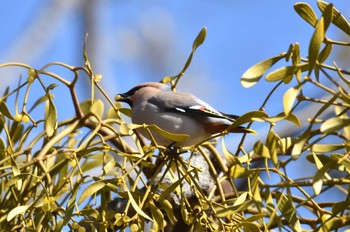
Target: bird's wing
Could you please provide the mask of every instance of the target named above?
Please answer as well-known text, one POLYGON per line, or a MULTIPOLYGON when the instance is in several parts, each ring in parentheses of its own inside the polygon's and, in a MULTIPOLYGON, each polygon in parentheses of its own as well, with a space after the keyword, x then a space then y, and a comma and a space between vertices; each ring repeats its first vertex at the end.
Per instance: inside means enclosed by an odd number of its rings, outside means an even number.
POLYGON ((161 110, 166 112, 170 112, 190 115, 194 117, 206 117, 226 119, 232 122, 239 117, 234 115, 224 114, 216 110, 208 104, 200 99, 190 94, 185 93, 169 92, 162 92, 156 97, 158 98, 153 98, 149 99, 149 102, 158 105, 161 110))

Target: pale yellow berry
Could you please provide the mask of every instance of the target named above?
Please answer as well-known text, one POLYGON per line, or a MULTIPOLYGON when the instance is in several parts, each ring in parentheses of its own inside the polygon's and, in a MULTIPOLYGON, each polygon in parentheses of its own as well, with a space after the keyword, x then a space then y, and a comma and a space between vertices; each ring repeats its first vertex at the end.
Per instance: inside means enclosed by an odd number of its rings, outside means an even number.
POLYGON ((27 115, 23 115, 22 118, 22 122, 27 123, 30 121, 29 117, 27 115))
POLYGON ((32 68, 31 67, 28 71, 28 76, 27 80, 29 83, 33 83, 36 75, 36 71, 32 68))
POLYGON ((22 114, 16 114, 14 117, 14 121, 19 122, 22 120, 22 114))
POLYGON ((33 83, 35 78, 32 76, 28 76, 27 80, 29 84, 30 83, 33 83))
POLYGON ((85 228, 80 226, 78 229, 78 232, 85 232, 87 230, 85 228))
POLYGON ((100 74, 96 74, 94 77, 94 81, 97 82, 98 82, 102 79, 102 75, 100 74))
POLYGON ((73 230, 74 229, 78 229, 80 227, 78 223, 77 222, 73 222, 71 226, 73 230))
POLYGON ((71 159, 69 162, 69 164, 73 167, 74 167, 78 164, 77 163, 75 159, 71 159))
POLYGON ((130 227, 130 231, 133 232, 137 232, 139 230, 139 226, 135 223, 133 224, 131 224, 130 227))

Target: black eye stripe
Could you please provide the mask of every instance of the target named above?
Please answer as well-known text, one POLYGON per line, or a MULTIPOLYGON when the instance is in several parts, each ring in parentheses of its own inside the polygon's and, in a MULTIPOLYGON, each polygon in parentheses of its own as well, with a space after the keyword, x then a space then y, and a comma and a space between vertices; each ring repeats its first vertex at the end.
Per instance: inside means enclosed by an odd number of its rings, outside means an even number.
POLYGON ((131 89, 127 92, 122 94, 123 97, 128 97, 134 95, 134 93, 138 90, 144 86, 137 86, 131 89))

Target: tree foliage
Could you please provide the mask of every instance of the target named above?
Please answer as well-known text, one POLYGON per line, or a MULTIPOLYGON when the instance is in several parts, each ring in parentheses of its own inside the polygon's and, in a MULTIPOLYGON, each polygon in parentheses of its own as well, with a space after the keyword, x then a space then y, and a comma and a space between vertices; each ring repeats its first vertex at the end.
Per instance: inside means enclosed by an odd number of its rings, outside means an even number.
MULTIPOLYGON (((349 225, 350 121, 349 72, 335 64, 325 64, 332 56, 333 46, 348 47, 350 42, 332 40, 326 36, 328 28, 334 25, 350 37, 350 25, 347 20, 333 5, 319 0, 320 18, 307 3, 296 3, 294 9, 314 30, 308 45, 291 44, 287 51, 254 65, 243 74, 241 82, 244 87, 252 87, 263 78, 274 85, 259 109, 247 113, 238 118, 231 128, 245 124, 252 129, 257 122, 267 124, 269 129, 264 140, 257 140, 251 150, 246 150, 247 135, 243 135, 239 145, 236 149, 230 151, 224 138, 225 131, 217 136, 215 141, 210 140, 196 146, 171 149, 144 141, 135 130, 140 127, 147 129, 152 125, 138 125, 127 123, 130 110, 115 103, 105 92, 99 82, 102 76, 94 73, 84 47, 85 66, 75 67, 59 62, 52 62, 39 69, 20 63, 1 63, 0 68, 15 67, 27 70, 26 80, 19 79, 18 87, 8 87, 0 99, 0 230, 37 231, 60 231, 67 228, 78 231, 114 231, 128 228, 132 231, 152 230, 235 231, 267 231, 271 229, 328 231, 344 228, 349 225), (271 116, 263 110, 277 89, 288 86, 283 97, 283 111, 276 115, 271 116), (90 99, 80 102, 76 90, 77 81, 82 78, 88 78, 91 83, 90 99), (286 136, 276 133, 275 126, 288 120, 298 130, 286 136), (291 167, 297 162, 314 171, 313 176, 307 176, 300 170, 297 178, 293 177, 291 167), (64 106, 74 108, 74 116, 61 119, 60 114, 68 109, 57 107, 58 101, 64 101, 64 106), (309 104, 315 106, 306 124, 301 122, 300 115, 309 104), (56 67, 65 69, 73 77, 62 76, 50 70, 56 67), (58 85, 66 88, 66 96, 53 96, 58 85), (301 57, 301 51, 305 46, 308 58, 301 57), (283 62, 280 67, 270 71, 275 64, 283 62), (101 93, 101 98, 96 100, 95 91, 101 93), (33 99, 40 92, 42 97, 33 99), (338 193, 337 200, 331 197, 338 193)), ((173 91, 189 66, 196 50, 205 40, 206 31, 204 27, 195 40, 190 56, 178 75, 165 77, 161 81, 171 84, 173 91)), ((153 126, 151 128, 174 140, 181 139, 181 135, 174 135, 153 126)))

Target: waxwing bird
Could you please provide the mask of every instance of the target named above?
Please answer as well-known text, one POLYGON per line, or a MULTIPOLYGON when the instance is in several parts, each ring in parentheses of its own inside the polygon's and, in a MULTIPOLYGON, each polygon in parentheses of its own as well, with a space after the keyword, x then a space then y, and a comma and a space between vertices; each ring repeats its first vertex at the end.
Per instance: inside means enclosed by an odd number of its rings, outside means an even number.
MULTIPOLYGON (((153 82, 149 82, 135 86, 127 92, 117 95, 115 100, 129 104, 132 110, 132 122, 135 124, 155 125, 164 130, 173 134, 185 134, 189 136, 185 139, 177 142, 161 135, 155 131, 151 132, 158 145, 175 147, 196 145, 212 137, 212 135, 222 132, 232 124, 238 116, 221 113, 203 101, 192 95, 187 93, 173 92, 168 85, 161 83, 153 82)), ((242 127, 238 127, 229 132, 238 133, 249 133, 249 130, 242 127)), ((150 139, 149 133, 144 129, 138 129, 138 131, 145 137, 150 139)))

